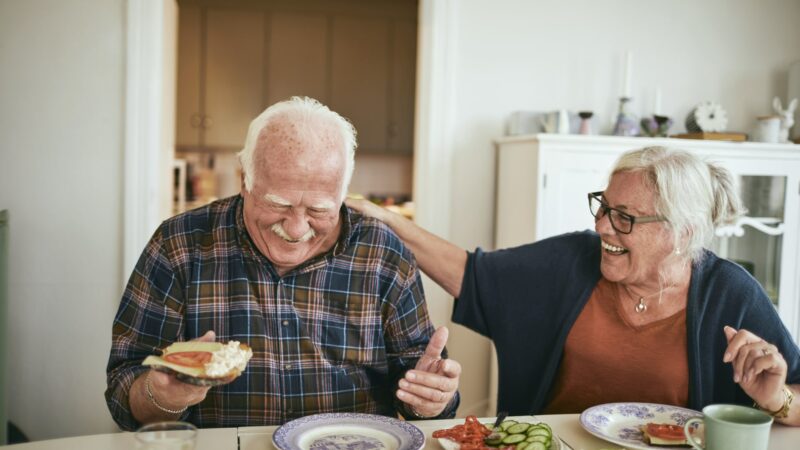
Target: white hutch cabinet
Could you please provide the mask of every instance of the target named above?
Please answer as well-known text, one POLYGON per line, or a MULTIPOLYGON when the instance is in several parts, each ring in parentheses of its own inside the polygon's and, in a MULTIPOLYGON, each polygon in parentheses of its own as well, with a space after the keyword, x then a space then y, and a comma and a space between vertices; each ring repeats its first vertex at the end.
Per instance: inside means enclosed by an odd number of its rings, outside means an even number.
POLYGON ((736 226, 718 230, 712 249, 718 254, 740 263, 760 281, 775 304, 784 322, 796 339, 800 339, 800 216, 800 145, 748 143, 657 138, 539 134, 503 138, 496 140, 497 164, 495 247, 501 248, 519 245, 570 231, 594 228, 594 221, 589 211, 586 193, 603 190, 606 186, 608 173, 619 155, 628 150, 655 145, 680 148, 721 164, 737 176, 741 193, 749 212, 736 226))

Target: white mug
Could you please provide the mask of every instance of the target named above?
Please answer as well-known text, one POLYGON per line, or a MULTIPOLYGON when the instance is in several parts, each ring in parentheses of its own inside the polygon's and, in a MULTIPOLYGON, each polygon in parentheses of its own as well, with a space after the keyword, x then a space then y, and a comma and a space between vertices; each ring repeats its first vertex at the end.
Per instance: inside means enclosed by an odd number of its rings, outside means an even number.
POLYGON ((780 132, 780 117, 776 116, 762 116, 757 118, 756 140, 760 142, 771 143, 775 143, 779 142, 780 132))

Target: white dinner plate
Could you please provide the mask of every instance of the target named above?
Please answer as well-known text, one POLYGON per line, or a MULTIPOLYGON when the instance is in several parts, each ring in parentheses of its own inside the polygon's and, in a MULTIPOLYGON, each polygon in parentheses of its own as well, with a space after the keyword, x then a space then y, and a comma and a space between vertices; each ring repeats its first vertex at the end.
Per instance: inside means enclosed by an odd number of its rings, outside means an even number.
POLYGON ((412 424, 389 417, 377 415, 353 413, 328 413, 308 416, 293 420, 279 427, 272 436, 273 443, 278 450, 350 450, 356 448, 360 450, 419 450, 424 447, 425 437, 421 430, 412 424))
POLYGON ((624 447, 631 450, 640 450, 663 449, 664 447, 651 446, 645 443, 641 427, 649 423, 663 423, 683 426, 690 418, 702 417, 702 413, 690 409, 667 405, 648 403, 610 403, 596 406, 587 409, 580 416, 581 426, 590 433, 602 439, 624 447))

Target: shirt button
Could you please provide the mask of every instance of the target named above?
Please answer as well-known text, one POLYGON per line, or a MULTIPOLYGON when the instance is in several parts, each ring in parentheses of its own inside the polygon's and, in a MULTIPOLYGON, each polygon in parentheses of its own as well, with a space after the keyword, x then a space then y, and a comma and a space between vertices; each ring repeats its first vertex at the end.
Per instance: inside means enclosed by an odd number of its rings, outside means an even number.
POLYGON ((287 326, 289 325, 289 321, 288 320, 284 320, 281 322, 283 326, 287 326))
POLYGON ((292 365, 290 364, 285 364, 284 367, 286 370, 290 370, 292 367, 292 365))

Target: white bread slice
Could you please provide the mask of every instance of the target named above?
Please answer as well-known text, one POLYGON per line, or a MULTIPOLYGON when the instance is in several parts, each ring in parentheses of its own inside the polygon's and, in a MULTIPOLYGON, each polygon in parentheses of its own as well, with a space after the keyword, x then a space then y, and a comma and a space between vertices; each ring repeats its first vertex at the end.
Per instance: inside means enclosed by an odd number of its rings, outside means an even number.
MULTIPOLYGON (((676 447, 690 447, 690 446, 685 436, 681 438, 674 438, 674 439, 665 437, 650 435, 647 429, 647 425, 642 425, 641 429, 644 435, 644 439, 647 444, 653 446, 676 447)), ((656 424, 659 425, 669 425, 667 424, 656 424)))
MULTIPOLYGON (((204 384, 204 380, 210 381, 225 382, 230 381, 238 377, 242 372, 235 368, 224 375, 213 377, 206 374, 205 367, 189 367, 167 361, 163 357, 171 353, 188 352, 215 352, 221 350, 225 344, 217 342, 187 341, 185 342, 176 342, 163 349, 161 356, 149 355, 141 364, 145 366, 151 366, 158 369, 166 368, 178 374, 180 379, 198 384, 204 384)), ((243 350, 250 350, 248 345, 240 342, 240 348, 243 350)))

